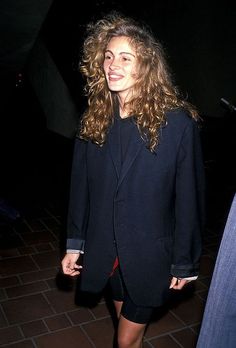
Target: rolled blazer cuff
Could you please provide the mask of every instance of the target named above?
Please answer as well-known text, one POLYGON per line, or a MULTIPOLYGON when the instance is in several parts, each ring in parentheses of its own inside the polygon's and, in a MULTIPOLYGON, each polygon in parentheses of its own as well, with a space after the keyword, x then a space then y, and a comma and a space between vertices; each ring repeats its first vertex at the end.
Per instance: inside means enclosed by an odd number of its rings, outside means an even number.
POLYGON ((192 264, 180 265, 176 265, 172 264, 171 267, 171 275, 175 276, 173 277, 184 278, 193 277, 198 276, 199 270, 199 264, 192 264))
POLYGON ((83 252, 84 252, 85 244, 85 240, 76 239, 72 238, 73 239, 67 239, 66 248, 67 250, 71 249, 69 250, 79 250, 83 252))
POLYGON ((80 254, 84 254, 84 251, 75 249, 68 249, 67 248, 66 253, 73 253, 80 254))

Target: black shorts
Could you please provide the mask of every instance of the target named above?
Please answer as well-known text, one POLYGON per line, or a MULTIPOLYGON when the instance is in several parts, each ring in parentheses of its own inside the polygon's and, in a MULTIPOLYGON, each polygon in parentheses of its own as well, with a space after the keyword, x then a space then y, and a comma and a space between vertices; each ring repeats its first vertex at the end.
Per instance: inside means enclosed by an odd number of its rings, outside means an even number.
POLYGON ((134 303, 130 297, 125 286, 119 267, 117 267, 114 272, 110 278, 109 283, 111 289, 112 295, 112 299, 116 301, 122 301, 123 303, 121 311, 122 316, 128 320, 133 322, 142 324, 146 324, 150 321, 152 314, 154 310, 154 307, 139 306, 134 303))

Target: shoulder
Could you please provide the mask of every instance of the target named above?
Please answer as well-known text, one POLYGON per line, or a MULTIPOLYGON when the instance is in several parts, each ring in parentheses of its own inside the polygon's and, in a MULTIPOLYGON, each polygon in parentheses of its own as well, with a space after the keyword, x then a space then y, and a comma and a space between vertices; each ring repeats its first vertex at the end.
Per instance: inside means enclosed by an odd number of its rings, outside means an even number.
POLYGON ((76 135, 76 137, 74 139, 74 143, 76 147, 86 147, 88 145, 89 141, 80 137, 80 135, 76 135))
POLYGON ((194 122, 195 124, 196 122, 189 113, 189 112, 182 108, 178 108, 166 112, 167 125, 169 123, 175 125, 181 125, 186 126, 194 122))
POLYGON ((177 132, 183 133, 185 130, 190 129, 197 129, 198 127, 198 123, 189 113, 189 112, 184 109, 180 108, 176 109, 174 109, 170 111, 166 112, 166 119, 167 123, 166 127, 174 130, 177 132))
POLYGON ((85 153, 86 151, 87 146, 88 142, 88 141, 82 139, 77 136, 74 139, 74 156, 76 156, 80 153, 85 153))

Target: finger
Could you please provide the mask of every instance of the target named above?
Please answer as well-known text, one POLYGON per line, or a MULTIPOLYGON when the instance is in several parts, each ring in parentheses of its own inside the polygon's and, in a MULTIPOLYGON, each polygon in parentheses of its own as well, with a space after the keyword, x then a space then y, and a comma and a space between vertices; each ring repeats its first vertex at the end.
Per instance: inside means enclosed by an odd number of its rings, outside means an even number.
POLYGON ((62 269, 65 274, 69 274, 73 271, 74 267, 73 263, 69 262, 63 263, 62 261, 62 269))
POLYGON ((178 279, 178 280, 177 284, 172 288, 176 290, 181 290, 185 285, 187 282, 186 280, 182 279, 178 279))
POLYGON ((170 286, 169 287, 170 289, 174 288, 174 287, 177 283, 178 282, 178 278, 174 277, 172 277, 170 286))
POLYGON ((64 274, 72 276, 79 275, 80 273, 81 268, 82 270, 82 266, 76 264, 75 263, 73 267, 69 266, 66 267, 64 271, 63 269, 64 274))
POLYGON ((75 268, 72 270, 70 270, 72 271, 68 274, 73 277, 79 275, 81 273, 80 270, 82 267, 80 266, 79 268, 75 268))
POLYGON ((74 277, 75 276, 80 275, 81 272, 79 271, 73 270, 70 275, 70 276, 74 277))

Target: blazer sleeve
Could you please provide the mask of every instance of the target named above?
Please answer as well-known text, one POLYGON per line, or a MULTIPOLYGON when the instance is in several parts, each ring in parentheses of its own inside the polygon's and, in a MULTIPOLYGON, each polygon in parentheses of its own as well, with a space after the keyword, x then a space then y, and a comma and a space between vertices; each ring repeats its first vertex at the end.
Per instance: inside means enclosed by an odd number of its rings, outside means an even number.
POLYGON ((186 278, 198 275, 199 267, 199 262, 201 254, 202 238, 202 233, 205 221, 205 173, 202 153, 200 133, 196 122, 191 119, 184 131, 178 152, 176 179, 175 206, 175 226, 173 256, 171 270, 171 274, 176 277, 186 278))
POLYGON ((67 249, 84 251, 86 235, 86 231, 89 209, 88 181, 87 180, 87 161, 86 157, 87 149, 87 142, 76 137, 74 148, 71 173, 70 192, 68 209, 67 222, 67 242, 66 247, 67 249))

